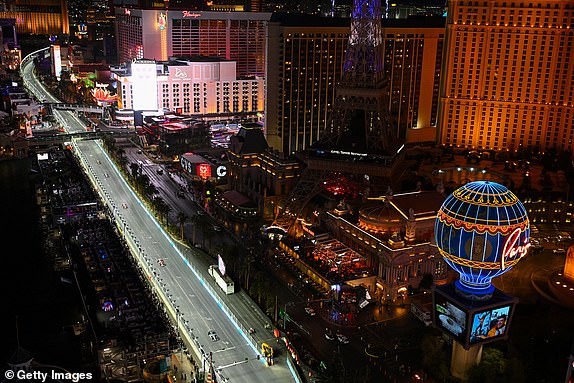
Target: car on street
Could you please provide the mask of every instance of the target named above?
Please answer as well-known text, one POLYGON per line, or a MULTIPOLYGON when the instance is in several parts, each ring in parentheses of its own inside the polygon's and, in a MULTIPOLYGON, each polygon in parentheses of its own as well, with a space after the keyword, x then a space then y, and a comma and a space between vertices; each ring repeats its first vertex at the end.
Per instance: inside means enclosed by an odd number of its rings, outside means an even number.
POLYGON ((309 307, 305 307, 305 309, 304 309, 307 314, 311 316, 315 316, 316 314, 313 308, 309 307))
POLYGON ((340 333, 337 333, 336 336, 338 341, 344 344, 348 344, 349 342, 348 338, 344 335, 340 333))
POLYGON ((553 253, 556 254, 560 255, 565 254, 565 249, 561 248, 557 248, 559 249, 555 249, 554 248, 553 253))
POLYGON ((331 333, 333 332, 327 330, 324 334, 326 339, 331 341, 334 340, 335 340, 335 336, 331 333))
POLYGON ((219 232, 223 229, 219 226, 215 225, 214 224, 213 229, 214 231, 219 232))
POLYGON ((157 263, 158 261, 158 263, 161 267, 165 267, 166 265, 165 261, 162 259, 158 259, 157 263))

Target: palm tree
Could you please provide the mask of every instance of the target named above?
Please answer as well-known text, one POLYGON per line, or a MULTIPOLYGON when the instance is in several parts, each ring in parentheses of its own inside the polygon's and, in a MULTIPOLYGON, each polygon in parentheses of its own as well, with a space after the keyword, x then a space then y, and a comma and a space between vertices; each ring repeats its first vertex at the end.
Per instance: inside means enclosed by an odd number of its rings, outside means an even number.
POLYGON ((184 238, 184 225, 188 218, 186 214, 180 211, 177 215, 177 220, 179 224, 180 228, 180 235, 182 241, 184 238))
POLYGON ((163 199, 160 199, 159 209, 158 210, 160 217, 164 222, 169 224, 169 214, 172 209, 163 199))
POLYGON ((135 163, 132 163, 129 165, 130 167, 131 174, 134 180, 137 179, 138 176, 141 169, 140 168, 139 164, 135 163))

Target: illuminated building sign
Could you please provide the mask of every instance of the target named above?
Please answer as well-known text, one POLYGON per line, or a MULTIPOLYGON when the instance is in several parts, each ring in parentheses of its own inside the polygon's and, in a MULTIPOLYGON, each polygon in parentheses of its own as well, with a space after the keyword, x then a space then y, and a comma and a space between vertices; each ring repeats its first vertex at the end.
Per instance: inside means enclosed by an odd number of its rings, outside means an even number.
POLYGON ((88 34, 87 33, 87 25, 83 23, 77 26, 78 30, 77 34, 84 35, 88 34))
POLYGON ((510 235, 507 239, 504 245, 502 254, 501 259, 501 269, 504 270, 505 268, 505 262, 508 260, 512 260, 519 259, 526 255, 531 244, 528 242, 520 246, 520 236, 521 232, 520 228, 516 228, 510 235))
POLYGON ((188 17, 197 18, 201 16, 201 15, 202 14, 189 11, 182 11, 182 16, 184 17, 188 17))
POLYGON ((177 80, 187 79, 192 77, 192 73, 191 72, 192 68, 190 67, 170 67, 169 70, 169 75, 170 79, 177 80))
POLYGON ((157 22, 158 27, 160 30, 164 30, 166 27, 167 23, 166 14, 162 12, 158 14, 158 24, 157 22))
POLYGON ((124 9, 124 14, 127 15, 131 15, 131 10, 129 9, 124 9))
POLYGON ((530 246, 530 223, 525 208, 515 195, 503 185, 488 181, 477 181, 468 183, 454 191, 444 202, 437 214, 435 225, 435 237, 438 249, 447 264, 460 274, 460 279, 455 282, 459 291, 484 299, 494 290, 491 280, 511 269, 526 255, 530 246))
POLYGON ((218 177, 222 177, 226 176, 227 172, 227 170, 225 166, 221 165, 216 168, 216 173, 218 177))
POLYGON ((197 175, 204 179, 211 177, 211 168, 209 164, 199 164, 197 167, 197 175))

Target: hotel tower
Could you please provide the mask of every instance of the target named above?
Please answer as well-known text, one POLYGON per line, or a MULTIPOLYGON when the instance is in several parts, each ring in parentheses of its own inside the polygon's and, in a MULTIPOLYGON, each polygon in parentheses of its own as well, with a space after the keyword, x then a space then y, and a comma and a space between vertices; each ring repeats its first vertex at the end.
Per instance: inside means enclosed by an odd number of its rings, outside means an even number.
POLYGON ((448 0, 445 50, 440 91, 440 104, 438 142, 456 147, 497 150, 545 152, 552 148, 561 151, 572 150, 574 137, 574 65, 571 65, 574 36, 574 0, 526 0, 486 1, 448 0))

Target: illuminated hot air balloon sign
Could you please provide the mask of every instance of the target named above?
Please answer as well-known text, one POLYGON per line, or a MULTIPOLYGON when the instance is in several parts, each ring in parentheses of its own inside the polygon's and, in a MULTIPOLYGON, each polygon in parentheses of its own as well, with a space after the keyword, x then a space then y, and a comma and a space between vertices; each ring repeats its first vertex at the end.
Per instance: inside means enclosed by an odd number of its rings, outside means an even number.
POLYGON ((110 94, 110 93, 107 89, 99 87, 97 87, 91 90, 92 95, 97 101, 99 103, 112 103, 118 100, 118 96, 110 94))
POLYGON ((435 238, 439 251, 447 263, 460 274, 460 279, 454 283, 458 291, 471 296, 478 296, 490 294, 495 290, 490 281, 495 277, 507 272, 525 256, 530 246, 530 225, 525 208, 515 195, 504 186, 493 182, 485 181, 470 182, 459 188, 446 198, 439 211, 435 223, 435 238))

